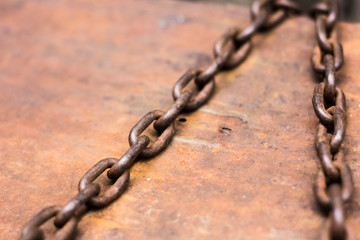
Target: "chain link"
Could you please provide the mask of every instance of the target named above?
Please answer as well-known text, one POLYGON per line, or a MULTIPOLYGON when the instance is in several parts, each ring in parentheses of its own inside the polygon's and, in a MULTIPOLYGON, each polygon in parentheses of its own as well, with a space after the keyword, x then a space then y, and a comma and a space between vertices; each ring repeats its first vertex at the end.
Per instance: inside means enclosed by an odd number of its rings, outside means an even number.
MULTIPOLYGON (((320 74, 324 74, 325 72, 325 65, 323 61, 323 52, 322 52, 320 47, 316 46, 313 51, 313 54, 311 59, 311 63, 313 68, 316 73, 320 74)), ((333 50, 333 54, 335 69, 337 72, 342 66, 344 61, 342 45, 338 42, 336 42, 332 44, 333 50)))
MULTIPOLYGON (((173 122, 164 130, 161 134, 151 146, 146 148, 141 151, 140 156, 146 158, 150 158, 155 156, 165 149, 171 140, 175 133, 175 126, 173 122)), ((153 111, 149 112, 142 118, 140 120, 130 131, 129 136, 129 143, 132 147, 138 140, 141 133, 154 121, 158 119, 166 113, 158 109, 153 111)))
POLYGON ((121 174, 131 167, 131 166, 139 155, 147 146, 150 142, 150 138, 148 136, 144 135, 138 138, 138 139, 124 155, 111 167, 107 173, 107 175, 110 179, 115 180, 121 176, 121 174))
MULTIPOLYGON (((175 133, 175 122, 177 117, 185 111, 190 112, 197 110, 209 100, 215 88, 215 82, 214 77, 221 72, 235 68, 245 60, 251 51, 251 38, 260 31, 271 29, 292 15, 301 13, 298 5, 289 0, 258 0, 253 2, 250 10, 252 23, 244 29, 233 28, 226 32, 215 42, 213 50, 213 61, 205 68, 188 70, 174 85, 172 93, 175 102, 165 111, 158 110, 150 111, 141 118, 130 131, 129 136, 130 147, 124 155, 118 159, 114 158, 106 158, 95 164, 81 179, 79 183, 79 192, 65 207, 55 206, 45 208, 31 219, 24 227, 20 239, 24 240, 45 239, 44 234, 40 226, 55 217, 54 225, 59 229, 55 235, 55 239, 72 239, 81 216, 91 208, 99 208, 108 206, 111 202, 120 197, 127 187, 130 177, 129 170, 135 161, 141 158, 151 158, 156 156, 168 146, 175 133), (104 173, 108 168, 107 177, 114 183, 102 193, 99 184, 93 182, 104 173), (154 122, 153 127, 159 135, 149 147, 150 137, 142 133, 154 122)), ((345 137, 346 118, 346 105, 345 96, 341 89, 336 86, 336 71, 342 67, 344 61, 342 45, 338 40, 335 26, 338 18, 338 11, 337 0, 331 0, 315 4, 310 14, 315 18, 316 39, 318 44, 314 49, 311 59, 311 63, 314 70, 324 81, 316 86, 312 100, 315 113, 319 120, 315 141, 315 145, 322 168, 318 173, 313 187, 314 195, 320 206, 329 216, 324 225, 321 237, 328 240, 345 240, 350 238, 350 231, 346 223, 344 204, 350 200, 353 189, 353 182, 350 167, 345 163, 341 145, 345 137)))
MULTIPOLYGON (((352 194, 353 188, 353 183, 351 171, 348 165, 345 164, 342 159, 340 160, 335 160, 334 163, 335 167, 339 172, 340 176, 339 181, 341 184, 342 191, 341 196, 343 201, 346 202, 350 200, 352 194)), ((315 194, 315 197, 321 207, 325 209, 330 209, 331 205, 331 199, 328 193, 327 184, 327 177, 321 169, 317 174, 313 189, 315 194)))
POLYGON ((241 31, 241 29, 237 28, 232 28, 220 37, 216 42, 214 46, 214 50, 213 51, 216 58, 221 55, 223 54, 224 50, 226 47, 230 48, 234 48, 234 50, 232 54, 232 56, 230 56, 222 67, 223 70, 230 70, 236 67, 240 64, 246 59, 249 54, 251 50, 251 43, 252 42, 248 41, 238 46, 235 43, 235 38, 241 31))
POLYGON ((292 14, 297 14, 301 12, 299 6, 295 3, 291 1, 287 0, 263 0, 259 1, 255 1, 252 5, 250 9, 251 13, 251 17, 253 21, 259 17, 264 9, 267 8, 270 13, 267 17, 266 21, 260 26, 260 30, 267 30, 274 27, 283 21, 289 16, 292 14))
MULTIPOLYGON (((87 203, 90 206, 99 208, 100 207, 107 206, 109 203, 118 198, 125 189, 129 181, 130 176, 129 171, 125 171, 115 182, 112 186, 107 189, 103 195, 91 197, 87 203)), ((102 160, 92 167, 81 179, 79 183, 79 191, 81 192, 88 188, 89 185, 107 169, 113 167, 119 160, 115 158, 107 158, 102 160)))
MULTIPOLYGON (((24 227, 20 239, 23 240, 31 240, 35 239, 37 240, 41 240, 45 239, 44 233, 39 227, 49 220, 57 215, 61 210, 61 206, 52 206, 46 208, 42 210, 29 221, 24 227)), ((72 239, 76 229, 78 222, 77 216, 76 216, 66 223, 66 225, 61 228, 55 235, 54 239, 72 239)))
POLYGON ((75 214, 82 207, 93 197, 98 195, 100 192, 100 188, 99 184, 89 184, 85 189, 81 191, 67 204, 62 208, 60 212, 57 213, 54 223, 56 227, 60 228, 64 226, 75 214))

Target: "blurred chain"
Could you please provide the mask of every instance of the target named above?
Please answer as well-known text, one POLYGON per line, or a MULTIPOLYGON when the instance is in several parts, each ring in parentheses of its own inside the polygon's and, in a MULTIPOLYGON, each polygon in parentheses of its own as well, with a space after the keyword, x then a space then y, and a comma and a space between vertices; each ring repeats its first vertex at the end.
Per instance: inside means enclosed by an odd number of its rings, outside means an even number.
POLYGON ((318 172, 314 187, 314 194, 321 208, 328 214, 328 218, 324 224, 322 232, 321 239, 340 240, 346 240, 351 239, 351 234, 349 229, 346 224, 345 209, 344 204, 350 200, 353 189, 353 183, 351 171, 349 167, 345 162, 343 153, 341 149, 341 145, 345 137, 346 119, 346 103, 345 96, 342 90, 336 86, 336 71, 341 68, 344 60, 342 46, 338 39, 336 28, 336 24, 338 19, 338 4, 337 0, 328 0, 328 1, 316 4, 312 10, 312 14, 315 19, 315 24, 317 45, 314 50, 311 60, 314 71, 319 74, 320 79, 324 80, 316 86, 312 100, 315 113, 319 120, 315 141, 315 145, 322 169, 318 172))
MULTIPOLYGON (((271 29, 291 15, 300 13, 299 7, 289 0, 260 0, 252 2, 251 11, 252 23, 244 29, 233 28, 226 32, 216 41, 213 51, 214 59, 207 67, 190 69, 175 83, 172 93, 175 103, 165 111, 157 110, 147 112, 131 130, 129 134, 130 149, 119 159, 113 158, 107 158, 100 161, 91 168, 81 179, 79 183, 79 193, 63 207, 55 206, 46 208, 32 218, 24 227, 20 240, 46 239, 40 226, 54 217, 54 224, 58 229, 55 235, 55 239, 73 239, 80 217, 90 209, 106 207, 113 201, 121 196, 126 189, 130 178, 129 170, 135 161, 141 158, 153 158, 166 148, 175 134, 175 120, 182 113, 195 111, 209 100, 215 88, 215 82, 214 77, 221 72, 235 68, 245 60, 251 51, 251 38, 258 32, 271 29), (93 182, 108 169, 107 177, 114 183, 103 192, 98 183, 93 182), (150 137, 142 133, 152 124, 158 134, 157 139, 151 143, 150 137)), ((341 160, 333 161, 340 153, 339 148, 344 138, 345 126, 345 98, 342 92, 335 84, 335 71, 340 68, 343 62, 342 46, 336 39, 335 25, 337 18, 337 10, 335 2, 331 0, 331 4, 319 4, 315 6, 317 37, 319 46, 315 48, 312 60, 312 64, 316 72, 325 76, 325 82, 316 87, 313 100, 315 111, 320 120, 316 141, 316 145, 323 169, 319 174, 314 188, 316 197, 325 208, 330 209, 329 239, 344 239, 348 232, 345 225, 343 203, 350 198, 352 189, 352 182, 350 170, 341 160), (331 140, 327 140, 327 132, 332 132, 331 140)))

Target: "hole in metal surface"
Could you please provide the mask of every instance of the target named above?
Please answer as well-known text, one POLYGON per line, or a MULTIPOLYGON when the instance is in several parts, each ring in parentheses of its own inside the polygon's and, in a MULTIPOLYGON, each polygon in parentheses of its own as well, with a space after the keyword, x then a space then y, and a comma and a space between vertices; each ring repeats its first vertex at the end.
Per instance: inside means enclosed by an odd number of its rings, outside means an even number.
POLYGON ((226 135, 230 135, 232 131, 232 129, 227 127, 220 127, 219 131, 222 133, 224 133, 226 135))

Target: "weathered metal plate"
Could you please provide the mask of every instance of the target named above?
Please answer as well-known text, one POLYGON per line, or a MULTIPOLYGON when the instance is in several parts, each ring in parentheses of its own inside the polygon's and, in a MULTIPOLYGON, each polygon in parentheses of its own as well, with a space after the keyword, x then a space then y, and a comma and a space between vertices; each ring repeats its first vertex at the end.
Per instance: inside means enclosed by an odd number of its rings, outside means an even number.
MULTIPOLYGON (((77 192, 78 181, 89 168, 101 159, 107 157, 118 157, 128 149, 127 135, 130 129, 146 112, 155 109, 166 109, 172 102, 171 89, 176 80, 190 67, 209 62, 212 44, 230 26, 246 26, 249 22, 248 9, 239 6, 169 1, 54 1, 17 1, 7 0, 0 3, 0 159, 0 239, 14 239, 19 237, 22 225, 45 206, 66 204, 77 192)), ((262 34, 254 38, 252 53, 244 64, 235 70, 216 77, 216 92, 209 102, 198 111, 184 116, 187 122, 177 122, 177 133, 167 150, 154 159, 137 163, 131 170, 131 185, 122 197, 105 209, 88 213, 79 224, 78 239, 317 239, 323 218, 313 198, 312 183, 319 166, 313 142, 316 124, 311 102, 312 92, 317 81, 311 70, 309 59, 315 42, 313 22, 309 18, 301 17, 286 22, 270 33, 262 34)), ((346 59, 346 64, 339 74, 339 86, 346 92, 348 107, 348 129, 344 145, 348 162, 353 170, 356 190, 359 191, 360 111, 360 24, 340 24, 346 59)), ((349 206, 348 222, 356 236, 360 236, 360 200, 357 192, 349 206)), ((48 223, 45 227, 47 234, 53 234, 55 228, 48 223)))

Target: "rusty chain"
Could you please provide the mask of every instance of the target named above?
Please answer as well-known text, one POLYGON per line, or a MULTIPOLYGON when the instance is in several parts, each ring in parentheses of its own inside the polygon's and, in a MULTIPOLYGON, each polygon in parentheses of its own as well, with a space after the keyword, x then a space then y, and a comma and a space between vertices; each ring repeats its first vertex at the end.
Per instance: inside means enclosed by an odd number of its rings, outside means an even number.
POLYGON ((312 12, 315 19, 317 45, 314 50, 313 56, 311 60, 314 71, 319 74, 319 76, 323 81, 316 86, 314 92, 312 101, 315 113, 319 120, 315 141, 315 145, 322 169, 318 172, 314 187, 314 194, 319 204, 329 216, 324 224, 321 238, 325 239, 338 240, 351 239, 351 233, 346 223, 345 209, 344 204, 350 200, 353 188, 353 183, 351 171, 348 165, 345 163, 341 145, 345 137, 346 119, 346 101, 345 96, 342 90, 336 86, 336 71, 342 67, 344 57, 343 56, 342 46, 338 39, 336 28, 338 16, 338 5, 337 0, 330 0, 329 2, 316 4, 312 12))
MULTIPOLYGON (((290 16, 301 13, 298 5, 289 0, 255 0, 250 8, 252 23, 244 29, 233 28, 226 32, 216 41, 213 51, 214 59, 207 67, 188 70, 175 84, 172 93, 175 103, 166 111, 156 110, 148 112, 131 130, 129 134, 130 149, 119 159, 113 158, 106 158, 95 164, 81 179, 79 183, 79 193, 64 206, 53 206, 45 208, 36 215, 24 226, 20 240, 46 239, 40 226, 52 218, 57 229, 54 239, 73 239, 80 218, 90 209, 106 207, 113 201, 121 196, 126 189, 130 178, 129 170, 135 161, 141 158, 153 158, 166 148, 175 134, 175 120, 184 111, 191 112, 196 110, 208 101, 215 87, 214 77, 220 72, 233 69, 243 62, 249 54, 251 49, 251 38, 257 33, 272 28, 290 16), (108 169, 107 176, 114 183, 103 192, 99 184, 93 182, 108 169), (156 140, 151 143, 150 137, 146 135, 140 135, 154 122, 153 126, 159 135, 156 140)), ((328 219, 324 223, 321 239, 341 240, 350 239, 350 232, 345 221, 345 214, 344 203, 350 200, 353 187, 353 182, 350 168, 344 161, 344 155, 340 148, 345 136, 345 125, 346 107, 345 96, 341 89, 336 86, 336 71, 340 69, 343 63, 343 55, 342 46, 337 37, 336 24, 338 17, 338 11, 337 0, 330 0, 315 5, 311 13, 315 20, 317 45, 314 49, 311 61, 314 71, 324 80, 315 87, 312 101, 315 113, 319 120, 315 141, 315 145, 322 169, 318 172, 313 189, 316 200, 328 215, 328 219)))

